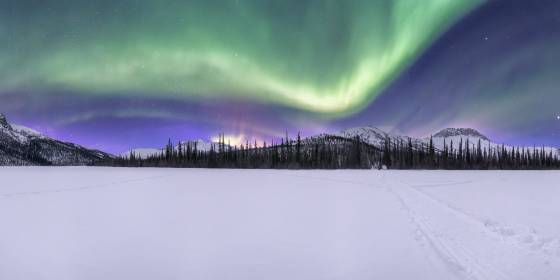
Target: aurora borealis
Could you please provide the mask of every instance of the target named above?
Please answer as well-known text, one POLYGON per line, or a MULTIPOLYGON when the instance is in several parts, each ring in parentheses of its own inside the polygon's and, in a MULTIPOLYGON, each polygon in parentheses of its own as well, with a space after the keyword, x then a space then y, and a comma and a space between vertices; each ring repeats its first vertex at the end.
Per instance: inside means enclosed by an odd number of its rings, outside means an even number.
POLYGON ((482 130, 498 140, 522 144, 542 143, 559 145, 560 130, 556 116, 559 112, 560 4, 554 1, 513 1, 401 0, 386 1, 286 0, 220 0, 162 1, 132 0, 108 1, 12 1, 0 0, 0 109, 16 121, 59 138, 114 152, 141 146, 159 146, 169 137, 176 139, 197 138, 209 139, 219 133, 261 139, 282 135, 286 130, 308 134, 361 125, 374 125, 400 132, 421 135, 446 126, 471 126, 482 130))

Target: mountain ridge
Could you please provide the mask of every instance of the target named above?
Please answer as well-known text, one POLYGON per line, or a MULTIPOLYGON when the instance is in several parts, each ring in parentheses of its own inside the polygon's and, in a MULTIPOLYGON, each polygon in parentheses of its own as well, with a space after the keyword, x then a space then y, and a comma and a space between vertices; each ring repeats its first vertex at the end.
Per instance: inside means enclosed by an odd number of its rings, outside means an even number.
MULTIPOLYGON (((114 157, 113 155, 97 150, 88 149, 76 144, 55 140, 32 129, 24 126, 9 123, 5 115, 0 114, 0 165, 86 165, 97 161, 114 157)), ((479 145, 489 151, 503 149, 511 150, 517 147, 495 143, 486 136, 474 128, 445 128, 428 137, 420 138, 390 133, 374 126, 363 126, 344 129, 337 133, 324 133, 302 138, 303 143, 310 145, 325 138, 336 137, 351 139, 358 137, 365 143, 372 145, 383 150, 387 140, 393 145, 398 145, 411 143, 416 149, 424 149, 429 146, 431 142, 435 150, 442 151, 452 145, 456 148, 460 145, 464 147, 468 144, 470 148, 474 149, 479 145)), ((136 158, 145 159, 151 156, 161 155, 165 153, 166 147, 160 148, 134 148, 118 155, 123 158, 130 157, 133 153, 136 158)), ((210 151, 213 147, 218 152, 218 143, 209 142, 200 139, 191 141, 182 141, 173 147, 174 151, 179 151, 179 144, 185 151, 189 145, 192 150, 196 144, 197 151, 210 151)), ((560 156, 560 149, 553 147, 539 147, 546 151, 560 156)), ((524 147, 529 151, 531 147, 524 147)))
MULTIPOLYGON (((528 150, 536 146, 512 146, 494 142, 488 137, 477 130, 472 128, 446 128, 441 130, 429 137, 418 138, 387 133, 380 129, 372 126, 363 126, 344 130, 338 134, 348 138, 359 136, 364 141, 370 144, 383 148, 388 138, 394 145, 401 141, 405 144, 410 140, 414 146, 428 147, 431 139, 433 145, 436 150, 442 151, 453 143, 456 149, 460 144, 464 146, 468 144, 471 149, 475 149, 480 141, 481 149, 493 150, 496 151, 503 148, 509 151, 516 148, 524 148, 528 150), (371 134, 364 134, 367 130, 371 134)), ((552 152, 560 157, 560 148, 544 146, 537 146, 541 149, 544 149, 546 153, 552 152)))
POLYGON ((476 137, 480 138, 484 140, 490 141, 490 139, 486 136, 481 133, 477 130, 472 128, 444 128, 432 136, 434 137, 443 138, 447 138, 457 136, 476 137))
MULTIPOLYGON (((464 146, 468 142, 470 147, 474 149, 480 140, 482 150, 486 148, 487 150, 503 148, 510 150, 515 147, 492 142, 490 138, 473 128, 445 128, 428 137, 419 138, 387 132, 375 126, 362 126, 360 127, 355 127, 342 130, 337 133, 323 133, 302 138, 302 142, 307 143, 313 143, 318 139, 332 136, 353 139, 359 136, 361 140, 366 143, 377 147, 382 150, 386 141, 389 140, 395 145, 402 141, 405 145, 409 140, 416 147, 428 147, 431 139, 435 149, 442 151, 453 142, 456 149, 461 142, 464 146)), ((123 157, 128 157, 133 152, 141 158, 146 158, 149 156, 159 155, 165 152, 165 148, 138 148, 132 149, 120 154, 123 157)), ((202 140, 184 141, 183 144, 197 142, 203 142, 205 149, 201 149, 201 145, 197 146, 199 151, 209 151, 214 144, 217 150, 218 143, 206 142, 202 140)), ((544 147, 547 153, 551 151, 560 156, 560 150, 555 147, 544 147)), ((178 145, 176 145, 174 150, 178 150, 178 145)))
POLYGON ((88 165, 96 161, 113 157, 112 155, 98 150, 88 149, 77 144, 59 141, 51 138, 25 126, 10 124, 4 114, 0 114, 0 165, 45 165, 68 166, 88 165))

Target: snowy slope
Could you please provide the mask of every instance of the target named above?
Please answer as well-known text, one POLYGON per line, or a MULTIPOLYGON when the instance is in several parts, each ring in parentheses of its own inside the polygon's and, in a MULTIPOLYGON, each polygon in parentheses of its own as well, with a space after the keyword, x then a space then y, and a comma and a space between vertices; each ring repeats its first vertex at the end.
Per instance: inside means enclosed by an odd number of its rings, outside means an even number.
MULTIPOLYGON (((497 151, 501 149, 503 144, 494 143, 487 137, 474 129, 456 128, 447 128, 433 135, 433 143, 436 149, 443 150, 445 143, 449 148, 452 141, 455 149, 458 148, 460 142, 465 146, 468 140, 471 150, 475 150, 480 140, 481 148, 482 149, 497 151)), ((528 153, 533 153, 534 148, 535 149, 539 150, 544 149, 547 154, 551 152, 554 154, 560 155, 560 151, 558 148, 550 147, 540 147, 518 147, 522 149, 525 148, 528 153)), ((512 146, 503 145, 506 150, 511 151, 512 146)), ((424 143, 429 143, 429 138, 423 138, 424 143)))
POLYGON ((50 138, 32 129, 19 125, 10 124, 6 119, 4 115, 0 114, 0 165, 83 165, 88 164, 94 161, 110 157, 112 156, 100 151, 87 149, 75 144, 58 141, 50 138))
POLYGON ((419 139, 403 135, 394 134, 386 132, 378 128, 370 126, 364 127, 359 127, 347 129, 335 134, 336 135, 347 138, 354 138, 357 136, 359 136, 361 140, 373 145, 379 148, 383 148, 385 144, 385 141, 390 140, 393 145, 399 142, 408 143, 409 139, 414 145, 419 145, 425 143, 424 139, 419 139))
POLYGON ((524 280, 528 279, 551 280, 560 279, 560 210, 558 205, 560 173, 545 171, 372 171, 366 170, 320 171, 88 168, 33 168, 0 168, 0 221, 0 279, 85 280, 103 279, 276 280, 421 279, 440 280, 461 279, 524 280))
POLYGON ((490 141, 490 139, 476 130, 471 128, 446 128, 436 133, 433 137, 438 138, 464 137, 480 138, 481 139, 486 141, 490 141))
POLYGON ((43 138, 47 138, 46 136, 35 130, 21 125, 11 124, 11 127, 18 133, 22 135, 27 136, 26 138, 32 137, 43 138))
POLYGON ((383 146, 387 138, 395 139, 399 137, 396 135, 392 135, 375 127, 358 127, 356 128, 352 128, 344 130, 335 135, 347 138, 354 138, 357 136, 359 136, 361 140, 379 147, 383 146))
MULTIPOLYGON (((443 150, 445 144, 449 147, 452 141, 455 149, 457 149, 462 139, 464 148, 468 139, 471 149, 475 148, 480 140, 482 149, 486 148, 487 150, 491 149, 495 151, 502 148, 502 144, 495 143, 483 134, 472 128, 448 128, 440 131, 433 135, 432 139, 434 146, 437 150, 443 150)), ((401 140, 406 143, 411 140, 413 144, 428 146, 431 137, 421 138, 417 138, 400 135, 390 134, 380 129, 373 127, 358 127, 344 130, 336 135, 348 138, 353 138, 357 136, 364 141, 381 148, 384 146, 386 139, 390 139, 394 143, 401 140)), ((546 153, 552 152, 556 154, 560 155, 560 151, 558 148, 550 147, 544 147, 546 153)), ((504 148, 508 150, 512 150, 512 147, 505 145, 504 148)), ((534 147, 526 147, 529 151, 531 153, 534 147)), ((543 148, 537 146, 537 150, 543 148)))

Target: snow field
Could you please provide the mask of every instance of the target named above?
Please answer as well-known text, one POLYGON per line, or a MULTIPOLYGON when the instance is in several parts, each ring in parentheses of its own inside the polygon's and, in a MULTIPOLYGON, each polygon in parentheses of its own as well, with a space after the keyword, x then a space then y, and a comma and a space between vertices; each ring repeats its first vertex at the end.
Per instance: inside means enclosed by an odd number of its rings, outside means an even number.
POLYGON ((332 279, 560 279, 560 183, 560 171, 374 171, 364 170, 332 171, 220 170, 188 169, 135 169, 72 167, 0 168, 0 279, 332 279))

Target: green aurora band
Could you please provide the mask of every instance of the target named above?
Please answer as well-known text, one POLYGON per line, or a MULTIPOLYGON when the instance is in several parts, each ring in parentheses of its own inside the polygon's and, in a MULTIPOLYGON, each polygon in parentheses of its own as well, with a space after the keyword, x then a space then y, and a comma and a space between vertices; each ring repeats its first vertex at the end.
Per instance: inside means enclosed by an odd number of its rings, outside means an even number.
POLYGON ((265 1, 261 0, 185 1, 34 1, 1 1, 0 13, 0 92, 26 90, 39 92, 66 91, 92 95, 121 94, 136 96, 164 95, 173 98, 241 98, 284 105, 329 116, 348 115, 366 106, 404 69, 408 66, 439 36, 461 17, 481 3, 477 0, 399 0, 381 1, 371 0, 265 1))

